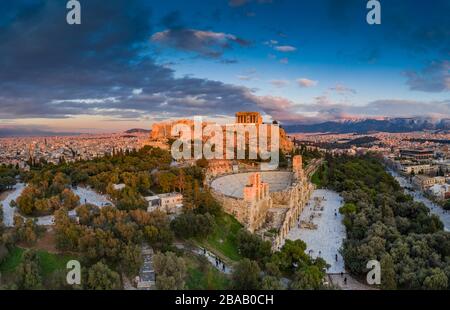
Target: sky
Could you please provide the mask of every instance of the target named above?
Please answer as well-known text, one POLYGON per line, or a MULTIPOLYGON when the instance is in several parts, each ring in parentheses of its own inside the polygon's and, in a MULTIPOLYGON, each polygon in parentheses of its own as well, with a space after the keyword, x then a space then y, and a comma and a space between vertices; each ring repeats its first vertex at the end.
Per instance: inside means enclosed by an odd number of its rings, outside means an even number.
POLYGON ((284 124, 312 123, 352 119, 394 117, 429 117, 435 119, 450 118, 450 32, 450 1, 381 0, 381 25, 369 25, 366 21, 366 0, 207 0, 132 0, 81 0, 81 25, 68 25, 66 21, 66 0, 16 0, 0 2, 0 129, 11 131, 110 132, 136 128, 150 128, 152 123, 168 119, 200 116, 220 122, 230 122, 237 111, 260 111, 266 121, 276 120, 284 124))

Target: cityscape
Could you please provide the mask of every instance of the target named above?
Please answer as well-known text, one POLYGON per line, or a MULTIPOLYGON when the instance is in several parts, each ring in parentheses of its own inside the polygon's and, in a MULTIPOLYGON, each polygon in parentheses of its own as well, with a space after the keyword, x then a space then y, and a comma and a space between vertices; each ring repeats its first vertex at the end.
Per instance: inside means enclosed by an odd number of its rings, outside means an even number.
POLYGON ((448 1, 436 0, 432 7, 423 2, 347 1, 234 0, 196 1, 110 1, 107 8, 98 0, 78 1, 18 0, 0 4, 0 85, 0 292, 40 290, 145 291, 149 294, 180 290, 175 299, 162 295, 161 303, 209 307, 220 302, 207 292, 220 292, 223 305, 280 305, 285 301, 277 292, 307 291, 370 291, 379 295, 385 291, 450 290, 450 26, 448 1), (187 137, 179 131, 180 126, 191 132, 187 137))

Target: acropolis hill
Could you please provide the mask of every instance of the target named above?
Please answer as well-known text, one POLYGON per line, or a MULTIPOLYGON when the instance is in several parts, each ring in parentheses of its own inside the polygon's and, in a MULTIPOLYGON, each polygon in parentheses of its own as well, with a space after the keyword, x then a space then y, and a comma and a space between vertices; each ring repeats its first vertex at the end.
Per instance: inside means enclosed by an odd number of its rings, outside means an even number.
MULTIPOLYGON (((171 135, 172 128, 179 124, 187 125, 194 129, 194 121, 189 119, 181 119, 153 124, 149 144, 155 146, 168 149, 168 140, 177 138, 171 135)), ((237 112, 235 124, 254 124, 257 128, 264 123, 263 122, 261 114, 257 112, 237 112)), ((280 148, 283 152, 288 153, 293 150, 293 142, 288 138, 284 129, 279 127, 280 140, 279 138, 280 148)), ((271 140, 271 128, 274 124, 268 124, 268 139, 271 140)), ((203 127, 211 123, 203 122, 202 125, 203 127)), ((222 126, 224 133, 225 131, 225 126, 222 126)))

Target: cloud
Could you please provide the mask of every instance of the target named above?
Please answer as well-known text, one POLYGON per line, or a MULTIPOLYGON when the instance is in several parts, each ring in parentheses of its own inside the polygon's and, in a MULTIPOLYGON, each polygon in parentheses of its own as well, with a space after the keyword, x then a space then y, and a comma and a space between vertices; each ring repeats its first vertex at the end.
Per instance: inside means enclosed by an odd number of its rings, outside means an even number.
POLYGON ((203 56, 216 58, 222 56, 225 50, 232 48, 233 45, 244 46, 248 46, 250 42, 230 34, 219 32, 206 31, 193 29, 169 29, 153 34, 151 38, 151 41, 165 46, 184 51, 197 53, 203 56))
POLYGON ((278 88, 282 88, 288 85, 289 85, 290 82, 286 80, 272 80, 271 79, 270 84, 278 88))
POLYGON ((274 1, 272 0, 235 0, 229 0, 228 4, 232 7, 239 7, 243 6, 252 2, 255 2, 259 4, 264 4, 271 3, 274 1))
POLYGON ((133 95, 138 95, 142 94, 143 90, 142 88, 135 88, 137 89, 133 89, 132 92, 133 95))
POLYGON ((401 118, 408 117, 428 117, 436 119, 448 118, 450 114, 450 100, 436 101, 426 101, 404 100, 389 99, 372 101, 363 105, 354 105, 343 103, 337 103, 326 96, 319 96, 311 103, 296 103, 286 98, 274 96, 256 96, 251 93, 246 94, 250 100, 256 103, 259 108, 266 113, 272 116, 272 118, 280 121, 285 124, 312 123, 316 123, 328 121, 336 121, 350 119, 397 117, 401 118))
POLYGON ((294 103, 286 98, 275 96, 255 96, 254 94, 248 93, 247 95, 250 100, 256 103, 257 106, 263 111, 272 117, 272 119, 284 122, 285 123, 296 123, 304 121, 306 119, 301 113, 296 113, 294 109, 294 103))
POLYGON ((274 46, 278 44, 278 41, 276 40, 270 40, 265 42, 262 44, 273 47, 274 46))
POLYGON ((280 52, 293 52, 297 50, 297 48, 292 46, 286 45, 282 46, 275 46, 274 49, 280 52))
POLYGON ((229 6, 233 7, 237 7, 242 6, 250 2, 252 0, 229 0, 229 6))
POLYGON ((355 94, 357 93, 356 90, 353 89, 345 86, 346 85, 341 84, 337 84, 335 87, 331 87, 330 90, 332 90, 340 94, 347 94, 345 93, 355 94))
MULTIPOLYGON (((404 100, 389 99, 372 101, 364 105, 353 105, 333 102, 331 99, 325 96, 320 96, 315 98, 315 102, 311 104, 291 104, 291 109, 294 109, 298 114, 305 115, 310 115, 307 119, 301 118, 299 122, 308 122, 313 123, 327 121, 331 121, 360 118, 401 117, 399 118, 410 117, 430 117, 440 119, 449 117, 450 113, 450 100, 438 101, 426 101, 404 100)), ((290 122, 296 123, 291 120, 290 122)))
POLYGON ((438 101, 427 101, 405 100, 378 100, 370 102, 367 106, 347 108, 347 110, 356 114, 359 112, 369 116, 379 116, 402 117, 412 117, 427 116, 432 117, 445 118, 450 115, 450 100, 438 101))
POLYGON ((52 100, 51 103, 53 105, 69 103, 92 105, 95 104, 115 103, 119 102, 118 98, 116 97, 110 97, 106 98, 91 98, 77 99, 57 100, 52 100))
POLYGON ((240 80, 245 81, 250 81, 254 79, 254 77, 253 76, 245 75, 239 75, 236 77, 240 80))
POLYGON ((407 77, 407 84, 411 90, 421 91, 426 92, 445 92, 450 90, 450 61, 445 60, 441 61, 434 61, 432 62, 420 71, 408 71, 403 74, 407 77))
MULTIPOLYGON (((17 0, 7 4, 15 9, 7 12, 17 12, 1 23, 0 41, 0 120, 12 120, 34 118, 69 118, 87 115, 104 117, 116 120, 133 119, 188 117, 196 115, 218 116, 229 115, 242 110, 262 112, 286 123, 339 119, 351 116, 379 116, 450 115, 449 101, 435 102, 397 101, 393 100, 375 101, 365 105, 353 106, 349 104, 335 103, 324 95, 309 103, 297 103, 281 97, 255 95, 255 91, 249 88, 191 76, 177 77, 170 66, 157 64, 152 55, 153 48, 148 38, 154 33, 151 9, 145 0, 125 1, 110 1, 106 6, 103 0, 89 0, 83 11, 83 23, 73 28, 61 21, 61 12, 65 12, 65 3, 60 1, 36 2, 17 0), (111 12, 123 12, 112 19, 111 12)), ((174 29, 170 28, 156 36, 160 44, 218 58, 228 47, 246 45, 240 39, 230 34, 190 29, 174 29)), ((350 88, 340 84, 332 89, 340 94, 356 93, 350 88)), ((178 25, 176 14, 164 20, 166 24, 178 25)), ((409 77, 415 82, 424 79, 425 71, 409 77)), ((0 3, 0 11, 5 11, 4 2, 0 3)), ((250 72, 241 76, 253 76, 250 72)))
MULTIPOLYGON (((151 10, 146 0, 138 0, 130 2, 112 1, 106 6, 102 0, 90 0, 83 11, 83 23, 73 28, 59 19, 65 10, 65 3, 54 1, 28 8, 30 2, 18 0, 7 4, 15 8, 10 12, 18 12, 9 22, 2 24, 0 52, 0 119, 69 118, 86 115, 119 118, 144 118, 150 115, 166 117, 183 117, 197 115, 229 115, 237 111, 257 109, 256 103, 248 99, 249 89, 216 81, 185 76, 176 78, 170 66, 157 64, 151 55, 152 47, 148 40, 152 32, 151 10), (123 12, 111 20, 111 12, 123 12)), ((187 32, 194 37, 194 43, 180 46, 192 47, 203 53, 209 53, 208 44, 216 45, 219 53, 231 43, 244 44, 237 38, 228 34, 192 30, 187 32)), ((0 8, 4 12, 3 1, 0 8)))
POLYGON ((304 88, 308 88, 316 86, 318 83, 318 81, 311 80, 306 78, 299 78, 301 79, 297 79, 297 82, 300 87, 304 88))
POLYGON ((230 65, 239 63, 240 62, 236 59, 221 59, 220 58, 219 63, 227 65, 230 65))

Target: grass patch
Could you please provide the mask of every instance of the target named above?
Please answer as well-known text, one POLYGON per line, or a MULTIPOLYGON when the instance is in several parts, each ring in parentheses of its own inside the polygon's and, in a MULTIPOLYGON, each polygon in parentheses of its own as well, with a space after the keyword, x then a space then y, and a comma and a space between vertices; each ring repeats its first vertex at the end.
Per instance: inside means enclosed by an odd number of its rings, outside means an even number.
POLYGON ((233 261, 238 261, 243 258, 239 254, 237 245, 236 238, 238 232, 243 226, 233 217, 229 215, 225 214, 220 217, 216 219, 217 224, 214 231, 207 239, 200 242, 201 244, 209 249, 217 255, 227 258, 233 261))
POLYGON ((328 182, 328 166, 326 163, 322 165, 322 166, 318 168, 316 172, 312 175, 311 180, 312 183, 317 186, 317 188, 325 188, 328 182))
POLYGON ((25 249, 20 248, 18 247, 14 247, 9 253, 5 260, 4 261, 0 266, 0 272, 3 273, 13 273, 19 265, 21 263, 25 249))
POLYGON ((188 266, 188 277, 186 281, 186 288, 190 290, 224 290, 230 287, 230 280, 226 275, 221 273, 210 265, 210 263, 196 256, 192 255, 184 256, 188 266))
MULTIPOLYGON (((65 270, 68 261, 75 258, 74 256, 65 255, 57 254, 50 253, 42 250, 38 250, 37 254, 39 258, 40 265, 41 275, 45 278, 51 275, 54 271, 59 270, 65 270)), ((0 272, 3 274, 10 274, 14 273, 22 261, 25 252, 30 250, 18 247, 14 247, 10 252, 6 259, 0 266, 0 272)))
POLYGON ((43 276, 45 277, 53 273, 54 271, 59 270, 65 270, 66 268, 67 262, 73 259, 74 259, 74 257, 65 255, 55 254, 50 253, 45 251, 38 251, 37 253, 39 258, 42 277, 43 276))

